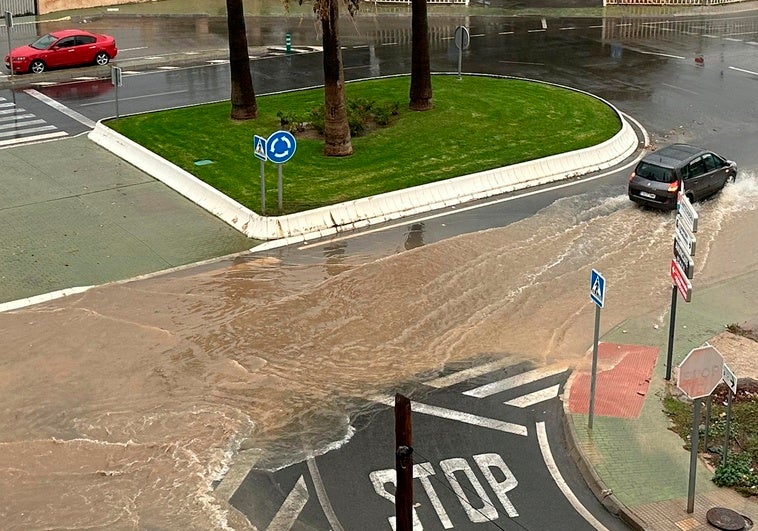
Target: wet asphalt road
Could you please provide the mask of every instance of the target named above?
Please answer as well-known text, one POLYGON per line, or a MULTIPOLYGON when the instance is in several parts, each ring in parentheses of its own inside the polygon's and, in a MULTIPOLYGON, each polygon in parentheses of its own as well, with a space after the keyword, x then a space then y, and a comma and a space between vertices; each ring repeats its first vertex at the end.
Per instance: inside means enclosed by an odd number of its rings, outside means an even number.
MULTIPOLYGON (((758 78, 758 60, 755 55, 758 38, 758 17, 742 16, 714 21, 702 18, 668 22, 658 20, 627 22, 584 19, 549 20, 545 29, 539 19, 519 20, 469 20, 472 37, 472 47, 464 54, 464 71, 493 73, 527 77, 578 87, 605 98, 646 125, 655 143, 680 140, 707 145, 749 169, 758 167, 758 157, 750 140, 756 117, 755 83, 758 78)), ((447 218, 401 223, 395 230, 351 240, 339 252, 389 253, 455 235, 500 225, 529 214, 565 193, 585 192, 612 195, 624 190, 625 172, 619 172, 600 182, 555 192, 520 203, 503 203, 447 218)), ((125 114, 224 99, 229 92, 227 65, 209 63, 176 69, 135 70, 127 75, 119 96, 120 111, 125 114)), ((351 79, 408 72, 409 45, 399 32, 376 35, 371 43, 345 38, 345 76, 351 79)), ((253 63, 254 78, 259 94, 319 84, 320 55, 314 52, 287 56, 274 55, 253 63)), ((92 121, 112 116, 115 108, 114 93, 108 81, 89 81, 76 84, 34 88, 92 121)), ((23 91, 11 94, 45 120, 73 134, 88 130, 87 122, 61 114, 23 91)), ((433 47, 433 70, 450 71, 457 65, 457 55, 448 38, 439 37, 433 47)), ((285 249, 279 253, 311 252, 324 259, 335 248, 315 246, 312 251, 285 249)), ((448 35, 454 21, 440 29, 440 35, 448 35)), ((217 45, 217 39, 208 38, 208 44, 217 45)), ((349 451, 363 453, 364 447, 349 451)), ((335 461, 333 469, 343 466, 335 461)))

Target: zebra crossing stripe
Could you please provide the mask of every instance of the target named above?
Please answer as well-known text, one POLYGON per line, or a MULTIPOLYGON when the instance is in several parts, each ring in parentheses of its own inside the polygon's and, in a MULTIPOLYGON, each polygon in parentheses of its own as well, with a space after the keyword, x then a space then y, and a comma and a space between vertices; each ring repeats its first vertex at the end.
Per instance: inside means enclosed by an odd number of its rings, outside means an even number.
POLYGON ((513 364, 513 360, 508 358, 503 358, 498 360, 464 370, 445 376, 424 382, 426 385, 437 388, 445 388, 470 379, 484 375, 509 366, 513 364))
POLYGON ((17 136, 19 132, 28 133, 34 133, 51 130, 58 129, 54 126, 50 125, 38 127, 22 130, 24 131, 12 131, 0 132, 0 137, 17 136))
POLYGON ((29 143, 41 141, 66 136, 68 136, 68 133, 61 131, 57 131, 55 132, 19 138, 15 138, 6 140, 0 140, 0 147, 23 143, 29 143))
POLYGON ((508 401, 504 402, 507 405, 524 408, 549 400, 558 396, 559 383, 548 388, 541 389, 537 391, 524 395, 518 397, 508 401))
MULTIPOLYGON (((14 123, 0 124, 0 130, 5 129, 15 129, 18 133, 23 133, 24 131, 19 129, 22 127, 26 127, 45 123, 45 121, 41 119, 37 119, 35 120, 31 120, 18 123, 14 123)), ((27 115, 27 117, 33 117, 33 115, 27 115)), ((18 119, 23 118, 19 116, 18 119)))
POLYGON ((504 391, 530 383, 546 378, 566 372, 567 367, 563 366, 559 367, 549 367, 537 369, 530 371, 494 382, 463 392, 464 395, 480 398, 484 398, 504 391))

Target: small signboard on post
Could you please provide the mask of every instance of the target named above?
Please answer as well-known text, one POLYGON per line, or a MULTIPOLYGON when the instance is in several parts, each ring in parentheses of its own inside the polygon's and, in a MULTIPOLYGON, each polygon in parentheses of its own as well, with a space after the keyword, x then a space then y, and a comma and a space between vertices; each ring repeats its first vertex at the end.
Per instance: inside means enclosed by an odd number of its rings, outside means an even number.
POLYGON ((598 349, 600 322, 600 312, 604 305, 604 298, 606 290, 606 282, 604 276, 598 271, 592 268, 590 279, 590 298, 596 304, 595 313, 595 318, 593 348, 590 393, 589 401, 588 424, 589 429, 593 428, 595 390, 598 358, 598 349))

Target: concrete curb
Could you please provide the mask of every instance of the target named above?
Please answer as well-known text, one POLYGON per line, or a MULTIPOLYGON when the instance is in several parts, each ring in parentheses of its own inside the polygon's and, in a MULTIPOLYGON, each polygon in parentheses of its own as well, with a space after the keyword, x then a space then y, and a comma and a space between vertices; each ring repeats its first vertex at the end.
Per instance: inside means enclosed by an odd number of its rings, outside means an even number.
POLYGON ((639 531, 643 531, 649 528, 642 519, 637 516, 633 511, 623 504, 607 486, 598 474, 587 455, 577 443, 578 439, 573 417, 568 409, 570 390, 576 373, 572 373, 565 385, 563 404, 564 413, 563 418, 564 433, 570 457, 577 466, 585 481, 597 499, 608 511, 617 516, 631 528, 639 531))
POLYGON ((211 187, 184 170, 116 132, 99 122, 89 136, 91 140, 167 185, 251 238, 263 240, 274 240, 284 238, 312 239, 372 225, 518 190, 573 178, 614 166, 632 154, 639 144, 636 133, 620 112, 607 102, 603 102, 614 110, 622 124, 621 130, 612 138, 596 146, 411 188, 368 197, 298 213, 276 217, 261 216, 211 187))

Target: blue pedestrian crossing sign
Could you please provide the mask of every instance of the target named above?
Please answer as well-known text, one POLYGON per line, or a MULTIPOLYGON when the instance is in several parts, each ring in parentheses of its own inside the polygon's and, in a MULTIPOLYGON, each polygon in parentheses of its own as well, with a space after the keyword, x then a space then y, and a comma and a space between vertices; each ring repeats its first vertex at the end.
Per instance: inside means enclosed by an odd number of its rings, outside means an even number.
POLYGON ((253 144, 254 152, 255 157, 263 161, 267 161, 266 144, 266 138, 254 134, 253 140, 253 144))
POLYGON ((591 271, 590 288, 590 296, 592 300, 599 308, 603 308, 605 291, 605 279, 600 272, 594 269, 591 271))

